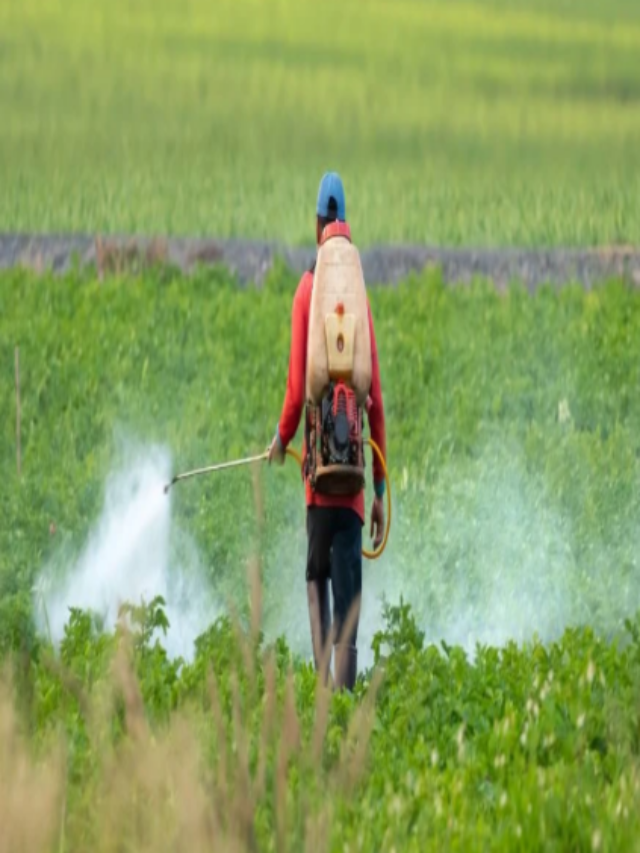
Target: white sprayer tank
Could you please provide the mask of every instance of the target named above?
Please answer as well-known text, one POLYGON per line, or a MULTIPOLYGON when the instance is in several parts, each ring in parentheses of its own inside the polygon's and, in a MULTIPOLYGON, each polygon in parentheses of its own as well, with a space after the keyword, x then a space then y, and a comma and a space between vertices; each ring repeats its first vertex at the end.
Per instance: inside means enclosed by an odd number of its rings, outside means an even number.
POLYGON ((307 400, 319 406, 331 380, 343 379, 354 390, 358 404, 363 406, 370 391, 372 370, 366 287, 359 252, 347 237, 339 235, 331 237, 318 248, 309 316, 306 385, 307 400))

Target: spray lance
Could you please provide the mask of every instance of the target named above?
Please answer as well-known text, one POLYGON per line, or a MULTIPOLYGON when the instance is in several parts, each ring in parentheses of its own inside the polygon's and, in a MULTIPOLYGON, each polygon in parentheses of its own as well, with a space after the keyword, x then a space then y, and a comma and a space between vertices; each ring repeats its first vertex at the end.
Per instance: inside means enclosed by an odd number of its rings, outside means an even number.
MULTIPOLYGON (((164 493, 167 494, 172 486, 176 483, 193 477, 237 467, 258 463, 268 459, 269 451, 267 450, 262 453, 240 459, 224 462, 182 473, 175 476, 164 488, 164 493)), ((364 443, 369 445, 379 460, 384 472, 386 486, 387 504, 387 518, 384 536, 378 548, 372 551, 362 548, 362 554, 366 559, 378 559, 386 547, 390 528, 392 506, 389 476, 383 456, 377 444, 371 438, 364 438, 364 443)), ((302 468, 302 457, 294 448, 286 447, 286 455, 291 456, 302 468)))
POLYGON ((264 453, 246 458, 220 463, 186 472, 175 476, 164 488, 165 495, 173 485, 178 482, 192 477, 223 470, 234 467, 246 465, 266 460, 269 452, 265 451, 264 453))

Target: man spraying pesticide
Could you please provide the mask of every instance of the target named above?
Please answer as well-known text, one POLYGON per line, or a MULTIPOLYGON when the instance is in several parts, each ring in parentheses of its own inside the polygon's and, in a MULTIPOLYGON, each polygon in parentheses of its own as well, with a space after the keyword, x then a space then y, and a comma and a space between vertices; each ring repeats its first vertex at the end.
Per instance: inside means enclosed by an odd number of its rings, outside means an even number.
MULTIPOLYGON (((351 239, 350 228, 346 221, 344 188, 337 173, 326 173, 320 182, 316 214, 317 262, 302 276, 293 299, 291 345, 286 393, 276 433, 269 447, 261 454, 189 471, 175 476, 165 487, 165 493, 177 482, 201 475, 263 461, 283 463, 288 454, 303 467, 306 497, 308 543, 306 573, 308 605, 315 669, 327 666, 333 643, 335 687, 353 689, 357 675, 357 643, 362 585, 362 557, 377 559, 386 546, 391 518, 391 497, 386 465, 385 420, 375 334, 359 254, 351 239), (370 517, 374 551, 362 548, 362 528, 365 522, 365 443, 372 447, 374 498, 370 517), (290 446, 305 408, 303 456, 290 446), (368 439, 363 436, 365 410, 372 435, 368 439), (333 594, 333 627, 331 621, 329 583, 333 594), (385 527, 385 491, 388 517, 385 527)), ((325 681, 328 669, 321 674, 325 681)))
POLYGON ((374 498, 370 518, 375 550, 386 544, 384 498, 386 477, 385 420, 374 326, 358 251, 352 242, 346 216, 344 188, 339 174, 326 172, 319 185, 316 213, 317 258, 314 266, 302 276, 293 299, 291 339, 287 387, 281 414, 268 454, 268 461, 283 464, 305 408, 303 459, 307 512, 306 518, 308 543, 306 574, 309 617, 315 666, 319 669, 329 642, 333 642, 335 688, 353 689, 357 674, 357 641, 362 583, 362 528, 365 522, 365 474, 364 443, 370 444, 374 450, 373 469, 374 498), (363 438, 364 412, 366 411, 372 439, 363 438), (329 582, 333 593, 333 633, 331 627, 329 582))

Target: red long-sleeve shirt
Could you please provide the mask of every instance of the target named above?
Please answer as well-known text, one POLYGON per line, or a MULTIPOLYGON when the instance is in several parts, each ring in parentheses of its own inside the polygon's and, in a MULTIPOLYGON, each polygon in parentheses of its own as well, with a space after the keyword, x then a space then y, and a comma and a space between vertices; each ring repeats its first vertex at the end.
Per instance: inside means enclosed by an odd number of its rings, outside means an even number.
MULTIPOLYGON (((285 449, 295 436, 305 404, 307 339, 313 279, 313 273, 309 271, 302 276, 293 299, 290 354, 286 392, 277 431, 282 445, 285 449)), ((371 403, 368 413, 368 420, 372 439, 377 444, 386 460, 386 446, 385 421, 376 341, 370 304, 368 310, 372 363, 372 380, 370 392, 371 403)), ((307 478, 305 482, 306 500, 307 505, 350 507, 357 512, 363 523, 365 518, 364 491, 354 496, 331 496, 314 493, 307 478)), ((373 470, 374 484, 378 493, 384 486, 384 472, 375 454, 373 454, 373 470)), ((306 453, 306 442, 303 437, 303 459, 306 453)))

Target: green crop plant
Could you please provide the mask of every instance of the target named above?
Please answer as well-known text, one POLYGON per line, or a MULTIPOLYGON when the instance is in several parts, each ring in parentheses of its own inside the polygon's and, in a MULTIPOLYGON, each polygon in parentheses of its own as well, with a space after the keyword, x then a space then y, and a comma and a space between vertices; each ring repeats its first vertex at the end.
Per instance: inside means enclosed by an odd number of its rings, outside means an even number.
POLYGON ((632 849, 638 832, 638 697, 640 654, 638 621, 631 620, 623 644, 608 644, 588 629, 567 630, 559 641, 480 649, 472 662, 459 647, 427 645, 407 605, 387 608, 384 625, 375 638, 375 670, 360 677, 354 694, 333 694, 319 686, 309 665, 292 656, 283 637, 267 645, 259 631, 246 629, 225 616, 199 638, 195 660, 176 669, 150 631, 167 625, 162 599, 133 609, 131 622, 108 634, 97 632, 88 613, 72 611, 58 655, 45 640, 3 673, 1 702, 0 785, 3 838, 23 850, 199 850, 221 847, 233 851, 373 849, 442 850, 632 849))
POLYGON ((634 290, 614 280, 588 291, 571 284, 530 294, 515 283, 502 294, 487 282, 447 288, 437 271, 369 291, 380 353, 395 516, 388 548, 378 562, 365 564, 360 678, 354 696, 320 692, 312 669, 304 604, 304 506, 296 466, 231 472, 177 484, 171 495, 171 520, 193 538, 209 588, 230 609, 213 610, 189 660, 167 653, 173 617, 160 596, 124 606, 129 628, 102 626, 97 614, 74 607, 58 644, 34 623, 35 587, 45 565, 66 576, 103 510, 105 478, 151 444, 167 447, 175 472, 265 449, 284 397, 294 276, 278 266, 260 288, 241 288, 222 268, 201 269, 189 277, 161 268, 98 280, 90 270, 58 277, 17 270, 0 274, 0 477, 0 637, 4 694, 0 703, 0 825, 15 850, 205 849, 272 850, 444 850, 632 849, 638 832, 638 702, 640 650, 638 561, 640 303, 634 290), (14 348, 20 352, 21 470, 17 470, 14 348))
MULTIPOLYGON (((566 623, 588 623, 603 631, 616 631, 638 597, 637 556, 639 398, 637 394, 640 311, 635 293, 615 281, 586 293, 580 287, 544 288, 533 297, 516 286, 503 296, 481 281, 468 288, 447 289, 435 271, 392 288, 370 289, 379 344, 395 510, 393 533, 383 558, 366 569, 371 601, 384 594, 395 599, 408 588, 422 591, 414 603, 435 641, 445 634, 463 643, 526 637, 534 624, 544 638, 555 637, 566 623)), ((14 621, 30 611, 30 589, 44 565, 74 562, 102 509, 106 476, 150 444, 166 447, 173 473, 262 451, 271 437, 282 404, 288 359, 290 305, 296 277, 275 270, 262 289, 240 289, 222 269, 185 277, 167 271, 96 281, 90 273, 54 278, 17 270, 0 276, 0 391, 3 402, 1 471, 3 525, 0 534, 0 637, 12 646, 14 621), (21 351, 21 477, 16 470, 14 347, 21 351)), ((253 480, 247 469, 187 481, 172 490, 171 517, 194 540, 204 571, 221 602, 245 597, 242 566, 255 546, 253 480)), ((268 524, 260 539, 268 581, 265 614, 269 631, 282 624, 289 605, 281 601, 275 580, 302 596, 300 568, 304 559, 304 495, 294 462, 279 470, 259 469, 268 524)), ((297 639, 308 634, 302 613, 289 627, 297 639)))

